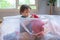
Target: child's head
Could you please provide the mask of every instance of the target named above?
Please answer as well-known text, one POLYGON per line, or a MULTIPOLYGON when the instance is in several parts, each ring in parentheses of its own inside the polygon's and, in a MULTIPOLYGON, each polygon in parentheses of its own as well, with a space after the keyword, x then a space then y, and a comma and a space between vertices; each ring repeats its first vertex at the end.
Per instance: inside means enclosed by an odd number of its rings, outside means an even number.
POLYGON ((31 8, 27 5, 21 5, 20 10, 20 14, 23 16, 27 16, 25 17, 29 16, 31 8))

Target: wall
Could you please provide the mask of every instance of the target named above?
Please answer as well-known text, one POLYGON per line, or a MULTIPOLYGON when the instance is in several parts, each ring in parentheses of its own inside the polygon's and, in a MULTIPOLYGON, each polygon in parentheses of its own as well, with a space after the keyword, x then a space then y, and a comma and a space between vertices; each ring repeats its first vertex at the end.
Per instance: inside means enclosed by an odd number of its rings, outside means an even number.
MULTIPOLYGON (((45 15, 49 15, 50 13, 50 8, 51 7, 47 6, 47 0, 39 0, 38 3, 38 14, 45 15)), ((53 11, 52 15, 60 15, 60 8, 54 8, 56 9, 51 11, 53 11)), ((56 5, 57 7, 57 4, 56 5)))
POLYGON ((10 16, 19 15, 19 13, 0 13, 0 19, 1 19, 6 16, 10 16))
MULTIPOLYGON (((48 15, 49 13, 50 8, 49 10, 49 8, 51 7, 47 6, 47 0, 38 0, 38 12, 37 13, 41 15, 48 15)), ((9 10, 6 11, 9 13, 1 12, 0 13, 0 19, 2 19, 2 17, 7 16, 19 15, 20 14, 16 12, 14 13, 10 13, 8 12, 9 10)), ((60 15, 60 11, 57 11, 52 14, 54 15, 60 15)))
POLYGON ((38 7, 40 8, 38 8, 39 10, 38 14, 45 14, 45 15, 49 14, 49 6, 47 6, 47 0, 39 0, 38 6, 39 5, 38 7))

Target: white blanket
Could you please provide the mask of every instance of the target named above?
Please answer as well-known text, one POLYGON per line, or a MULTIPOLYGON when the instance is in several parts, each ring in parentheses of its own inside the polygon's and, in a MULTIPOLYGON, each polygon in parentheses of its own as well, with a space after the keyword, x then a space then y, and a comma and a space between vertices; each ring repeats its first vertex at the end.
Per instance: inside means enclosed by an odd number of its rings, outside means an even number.
MULTIPOLYGON (((44 22, 48 21, 48 22, 45 26, 44 25, 46 34, 51 33, 57 36, 60 36, 60 24, 59 26, 60 22, 59 19, 60 21, 60 16, 56 16, 50 15, 52 16, 48 15, 39 15, 41 20, 45 21, 44 22)), ((20 16, 11 16, 9 17, 4 17, 4 19, 2 25, 2 35, 6 35, 16 31, 16 30, 19 31, 20 23, 20 16)))

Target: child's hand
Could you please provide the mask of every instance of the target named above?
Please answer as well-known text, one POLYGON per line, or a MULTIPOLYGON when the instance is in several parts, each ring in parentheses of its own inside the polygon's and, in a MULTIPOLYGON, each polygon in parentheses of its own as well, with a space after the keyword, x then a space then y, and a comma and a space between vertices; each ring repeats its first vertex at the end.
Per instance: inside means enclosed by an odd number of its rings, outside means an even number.
POLYGON ((36 39, 35 38, 38 36, 36 34, 32 34, 32 38, 36 39))
POLYGON ((18 39, 23 40, 29 40, 30 36, 27 32, 22 32, 24 33, 20 33, 20 38, 18 39))
POLYGON ((44 36, 44 32, 42 32, 44 31, 40 32, 34 35, 38 36, 36 37, 40 37, 44 36))
POLYGON ((32 36, 38 36, 36 34, 32 34, 32 36))

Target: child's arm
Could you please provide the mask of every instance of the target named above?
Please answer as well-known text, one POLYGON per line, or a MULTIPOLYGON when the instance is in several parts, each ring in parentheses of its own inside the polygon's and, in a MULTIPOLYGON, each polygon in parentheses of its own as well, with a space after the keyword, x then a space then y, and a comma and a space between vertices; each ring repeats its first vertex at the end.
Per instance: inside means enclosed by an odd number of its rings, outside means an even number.
POLYGON ((36 36, 44 35, 44 31, 40 31, 42 32, 37 33, 36 36))
POLYGON ((44 36, 44 31, 42 31, 36 34, 33 34, 33 36, 41 37, 44 36))

